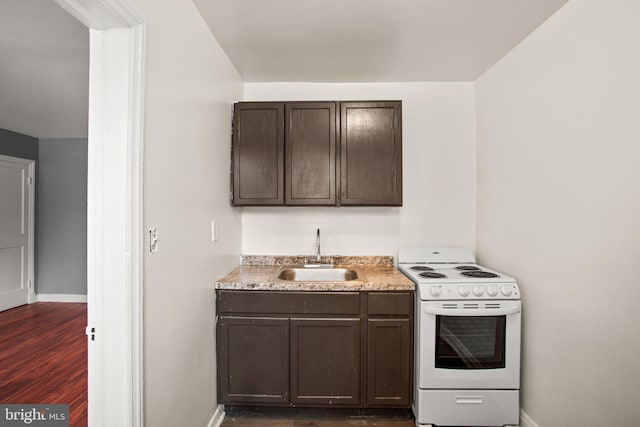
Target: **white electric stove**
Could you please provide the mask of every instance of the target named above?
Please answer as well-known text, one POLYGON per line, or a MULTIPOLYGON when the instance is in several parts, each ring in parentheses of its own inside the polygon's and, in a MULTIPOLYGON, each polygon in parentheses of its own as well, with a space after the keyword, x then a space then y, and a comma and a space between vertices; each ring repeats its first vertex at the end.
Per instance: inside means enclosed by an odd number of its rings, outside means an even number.
POLYGON ((496 426, 517 425, 519 420, 521 302, 519 288, 514 278, 477 264, 471 250, 452 248, 409 248, 399 250, 398 268, 416 284, 416 375, 414 401, 414 410, 417 426, 496 426))

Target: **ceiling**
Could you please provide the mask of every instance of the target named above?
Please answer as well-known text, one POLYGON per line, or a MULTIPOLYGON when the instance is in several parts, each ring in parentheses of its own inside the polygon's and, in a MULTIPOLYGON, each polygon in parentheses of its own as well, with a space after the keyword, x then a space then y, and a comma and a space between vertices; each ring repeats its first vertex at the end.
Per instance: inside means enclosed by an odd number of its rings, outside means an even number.
POLYGON ((88 103, 89 33, 87 28, 61 8, 52 0, 0 0, 0 128, 6 129, 38 138, 78 138, 87 137, 88 103))
MULTIPOLYGON (((473 81, 564 4, 565 0, 193 0, 211 30, 246 82, 383 82, 422 81, 473 81)), ((88 29, 50 0, 1 0, 0 8, 0 127, 39 138, 87 137, 89 40, 88 29)))
POLYGON ((193 0, 213 33, 245 81, 250 82, 390 82, 413 81, 473 81, 502 57, 564 4, 566 0, 239 0, 193 0))

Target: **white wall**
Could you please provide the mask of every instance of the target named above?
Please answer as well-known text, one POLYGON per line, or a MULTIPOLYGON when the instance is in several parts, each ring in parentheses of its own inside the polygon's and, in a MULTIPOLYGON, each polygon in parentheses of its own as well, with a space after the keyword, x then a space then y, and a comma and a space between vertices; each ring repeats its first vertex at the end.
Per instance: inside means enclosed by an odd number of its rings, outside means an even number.
POLYGON ((133 0, 134 4, 147 23, 147 41, 144 173, 144 227, 156 227, 159 234, 159 252, 145 255, 144 266, 145 424, 149 426, 205 426, 216 407, 213 281, 237 264, 241 248, 241 214, 229 205, 229 169, 232 102, 242 99, 242 81, 190 0, 166 0, 159 4, 154 0, 133 0), (211 220, 217 220, 220 237, 218 242, 211 243, 211 220))
POLYGON ((522 408, 541 426, 639 426, 640 420, 638 405, 640 336, 637 303, 640 298, 638 263, 640 252, 640 16, 640 1, 572 0, 476 82, 478 129, 478 200, 477 251, 481 261, 516 276, 522 288, 524 324, 522 408))
POLYGON ((429 245, 474 247, 476 172, 474 91, 472 83, 384 83, 362 84, 294 83, 246 83, 245 88, 245 101, 310 100, 403 100, 403 207, 347 207, 333 208, 289 207, 285 208, 263 207, 242 208, 243 254, 311 254, 314 249, 316 227, 322 229, 322 254, 384 254, 396 256, 398 247, 429 245))

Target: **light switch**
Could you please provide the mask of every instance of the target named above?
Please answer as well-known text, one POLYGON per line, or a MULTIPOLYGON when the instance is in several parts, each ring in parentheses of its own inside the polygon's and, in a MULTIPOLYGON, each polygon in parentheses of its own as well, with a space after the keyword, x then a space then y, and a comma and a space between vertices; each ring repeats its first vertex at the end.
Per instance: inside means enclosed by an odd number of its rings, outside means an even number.
POLYGON ((214 220, 212 220, 211 223, 211 240, 212 242, 216 242, 218 239, 217 227, 214 220))

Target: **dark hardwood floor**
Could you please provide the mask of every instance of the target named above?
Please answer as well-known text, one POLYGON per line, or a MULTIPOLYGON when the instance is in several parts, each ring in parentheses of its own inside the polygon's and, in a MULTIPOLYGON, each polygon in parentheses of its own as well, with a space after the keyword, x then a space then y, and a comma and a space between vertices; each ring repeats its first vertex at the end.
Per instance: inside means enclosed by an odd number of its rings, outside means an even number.
POLYGON ((362 427, 366 426, 379 427, 414 427, 416 422, 412 419, 401 419, 374 417, 353 417, 331 418, 333 417, 295 418, 263 417, 254 416, 227 416, 220 427, 362 427))
POLYGON ((298 408, 294 409, 289 408, 251 407, 236 407, 232 406, 226 408, 226 415, 221 427, 362 427, 366 426, 377 427, 415 427, 415 422, 409 410, 374 410, 298 408))
POLYGON ((87 425, 87 339, 85 335, 85 327, 87 323, 86 304, 80 303, 35 303, 0 312, 0 403, 45 404, 70 404, 70 427, 83 427, 87 425))

